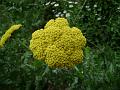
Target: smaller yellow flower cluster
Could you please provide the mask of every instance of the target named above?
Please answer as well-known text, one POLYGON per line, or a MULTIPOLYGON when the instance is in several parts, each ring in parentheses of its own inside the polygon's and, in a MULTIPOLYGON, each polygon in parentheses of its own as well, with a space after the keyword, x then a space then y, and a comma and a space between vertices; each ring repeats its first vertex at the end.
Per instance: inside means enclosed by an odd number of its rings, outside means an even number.
POLYGON ((20 24, 16 25, 14 25, 9 28, 2 37, 0 41, 0 47, 3 47, 7 39, 10 38, 11 35, 14 31, 19 29, 22 25, 20 24))
POLYGON ((30 48, 33 53, 34 58, 44 61, 49 67, 62 68, 68 68, 72 67, 76 64, 78 64, 82 62, 83 56, 83 50, 82 50, 85 46, 86 42, 86 38, 85 38, 80 30, 81 29, 79 29, 75 27, 70 28, 69 24, 67 20, 68 19, 62 18, 57 18, 56 20, 52 19, 45 25, 44 29, 42 29, 35 31, 32 35, 32 39, 30 41, 30 48))

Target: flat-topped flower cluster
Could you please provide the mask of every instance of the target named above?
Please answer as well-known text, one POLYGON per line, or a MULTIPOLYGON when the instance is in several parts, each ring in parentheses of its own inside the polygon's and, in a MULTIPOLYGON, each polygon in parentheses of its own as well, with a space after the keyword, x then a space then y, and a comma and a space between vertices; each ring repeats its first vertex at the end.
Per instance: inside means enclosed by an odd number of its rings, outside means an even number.
POLYGON ((80 29, 79 29, 75 27, 70 28, 69 24, 67 20, 68 19, 62 18, 58 18, 54 19, 56 20, 52 19, 49 21, 47 23, 44 28, 36 31, 32 34, 32 39, 30 41, 30 48, 33 53, 34 58, 44 61, 49 67, 60 68, 70 68, 77 64, 81 63, 83 59, 83 50, 81 50, 85 47, 86 43, 86 39, 83 35, 80 29))

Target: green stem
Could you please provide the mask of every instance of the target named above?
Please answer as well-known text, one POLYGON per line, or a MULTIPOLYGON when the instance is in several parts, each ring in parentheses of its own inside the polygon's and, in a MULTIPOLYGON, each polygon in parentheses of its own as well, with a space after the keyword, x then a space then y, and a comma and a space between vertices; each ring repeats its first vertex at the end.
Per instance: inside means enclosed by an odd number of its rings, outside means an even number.
POLYGON ((49 68, 48 65, 42 75, 42 78, 49 70, 49 68))

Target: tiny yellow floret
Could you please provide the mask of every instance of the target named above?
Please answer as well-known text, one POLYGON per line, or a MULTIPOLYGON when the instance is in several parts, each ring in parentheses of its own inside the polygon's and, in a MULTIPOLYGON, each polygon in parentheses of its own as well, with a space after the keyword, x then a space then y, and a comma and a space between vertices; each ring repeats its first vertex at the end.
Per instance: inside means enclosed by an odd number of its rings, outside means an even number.
POLYGON ((14 31, 19 29, 22 25, 20 24, 16 24, 18 25, 12 25, 5 33, 1 38, 0 43, 0 47, 3 47, 5 43, 7 40, 8 39, 9 39, 11 35, 14 31))
POLYGON ((56 20, 52 19, 45 25, 44 29, 42 29, 35 31, 32 35, 32 39, 30 41, 30 48, 33 53, 34 58, 44 61, 49 67, 56 68, 69 68, 73 67, 77 64, 82 63, 83 57, 83 48, 85 47, 86 43, 86 39, 83 35, 80 29, 79 29, 75 27, 70 27, 68 22, 67 19, 63 18, 57 18, 55 19, 56 20))

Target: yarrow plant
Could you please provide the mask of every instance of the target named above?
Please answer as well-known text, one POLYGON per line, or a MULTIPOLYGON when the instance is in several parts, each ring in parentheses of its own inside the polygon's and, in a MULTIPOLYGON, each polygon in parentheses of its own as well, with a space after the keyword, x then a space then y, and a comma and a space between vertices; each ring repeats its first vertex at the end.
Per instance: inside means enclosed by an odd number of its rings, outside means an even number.
POLYGON ((83 50, 82 50, 85 46, 86 42, 86 38, 83 35, 80 29, 79 29, 75 27, 70 27, 68 22, 67 19, 63 18, 58 18, 54 19, 56 20, 52 19, 49 21, 47 23, 44 28, 36 31, 32 34, 32 39, 30 41, 30 48, 33 53, 34 58, 44 61, 49 67, 56 68, 71 68, 75 66, 77 64, 81 63, 83 59, 83 50))
POLYGON ((5 33, 1 38, 0 43, 0 47, 3 47, 5 43, 7 40, 8 39, 9 39, 11 35, 14 31, 19 29, 22 25, 20 24, 16 24, 18 25, 12 25, 5 33))

